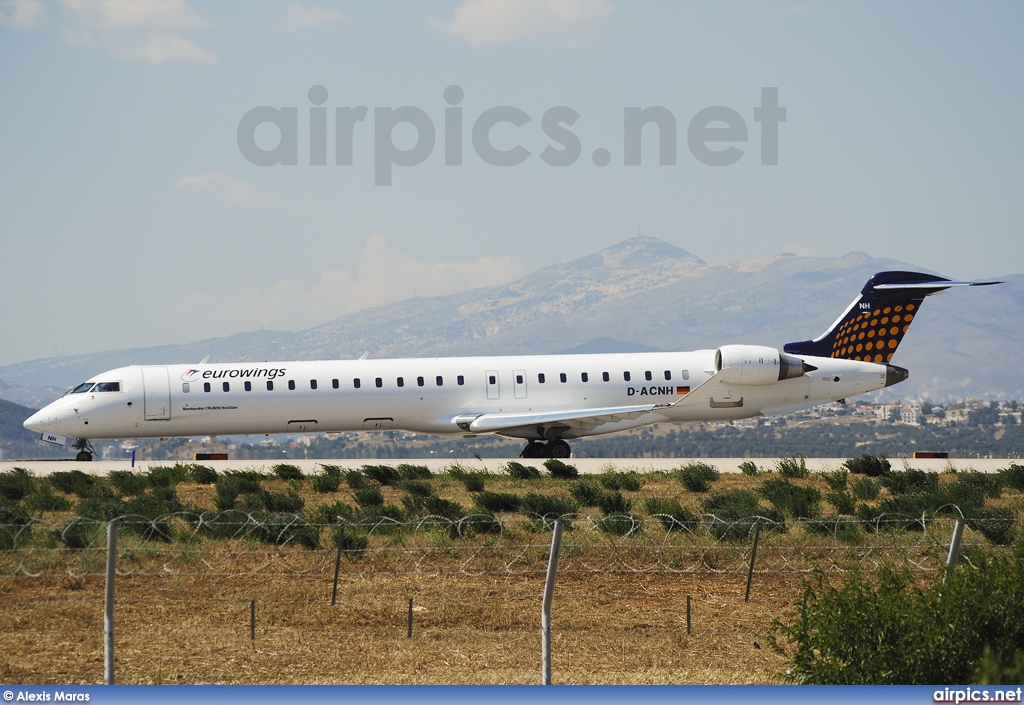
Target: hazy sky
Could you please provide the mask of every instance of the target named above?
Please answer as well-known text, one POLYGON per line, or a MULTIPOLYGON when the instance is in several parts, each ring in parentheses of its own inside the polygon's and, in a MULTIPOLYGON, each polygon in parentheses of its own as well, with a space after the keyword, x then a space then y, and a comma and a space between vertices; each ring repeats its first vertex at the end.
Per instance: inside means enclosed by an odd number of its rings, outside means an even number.
POLYGON ((568 261, 641 232, 678 245, 710 262, 783 253, 838 256, 855 249, 907 261, 959 279, 1024 272, 1024 2, 697 3, 600 0, 454 0, 446 2, 304 3, 150 0, 0 0, 0 364, 113 348, 185 342, 257 328, 302 329, 371 305, 507 281, 551 263, 568 261), (637 116, 663 121, 646 124, 636 148, 637 116))

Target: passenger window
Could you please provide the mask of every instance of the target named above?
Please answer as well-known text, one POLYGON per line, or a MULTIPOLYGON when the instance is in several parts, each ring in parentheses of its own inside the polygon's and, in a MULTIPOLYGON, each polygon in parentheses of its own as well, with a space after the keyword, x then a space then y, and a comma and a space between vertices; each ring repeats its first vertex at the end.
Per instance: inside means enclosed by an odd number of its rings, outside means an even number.
POLYGON ((631 376, 630 372, 626 371, 623 374, 624 381, 629 382, 631 378, 631 376))
POLYGON ((516 378, 516 383, 520 385, 524 383, 524 379, 523 375, 517 375, 516 378))
POLYGON ((339 389, 340 383, 339 385, 339 381, 337 378, 333 378, 335 379, 332 379, 332 388, 335 389, 339 389))
POLYGON ((648 382, 652 380, 652 372, 650 371, 646 371, 645 374, 645 378, 648 382))
POLYGON ((211 385, 209 382, 205 382, 203 386, 204 386, 204 392, 210 392, 211 390, 211 385))
POLYGON ((289 390, 294 390, 295 388, 295 381, 293 380, 289 380, 288 382, 288 386, 289 390))
POLYGON ((567 382, 567 377, 566 373, 560 373, 559 378, 560 378, 560 382, 565 383, 567 382))
POLYGON ((182 384, 182 389, 183 393, 187 393, 186 394, 190 392, 190 387, 189 383, 186 382, 182 384))
POLYGON ((246 392, 250 392, 252 388, 252 385, 250 381, 245 381, 244 386, 244 388, 246 392))
POLYGON ((588 382, 589 378, 588 373, 584 372, 582 373, 581 374, 581 378, 584 383, 588 382))
POLYGON ((671 379, 671 371, 667 370, 665 370, 664 375, 664 377, 666 381, 670 381, 671 379))
POLYGON ((417 379, 417 386, 422 387, 424 386, 424 379, 422 376, 418 376, 417 379))
POLYGON ((382 378, 378 377, 376 378, 375 379, 375 386, 378 388, 382 388, 382 378))
POLYGON ((313 391, 317 389, 317 380, 313 379, 314 380, 310 380, 310 387, 313 391))
POLYGON ((443 386, 443 377, 441 376, 437 376, 436 379, 436 385, 440 387, 441 386, 443 386))
POLYGON ((354 388, 359 389, 361 386, 361 382, 359 378, 354 378, 353 380, 353 384, 354 388))
POLYGON ((607 371, 602 373, 602 378, 604 382, 606 382, 610 381, 610 375, 607 371))
POLYGON ((402 377, 398 377, 397 380, 397 386, 400 388, 404 387, 404 378, 402 377))
POLYGON ((539 373, 538 376, 538 382, 542 384, 545 383, 545 374, 543 373, 539 373))
POLYGON ((689 374, 688 370, 683 370, 682 373, 682 379, 685 380, 689 380, 689 374))
POLYGON ((230 390, 230 383, 228 382, 223 382, 222 384, 222 388, 224 392, 229 392, 230 390))
POLYGON ((273 381, 267 381, 266 385, 268 391, 273 391, 274 387, 274 385, 273 381))
POLYGON ((496 376, 494 375, 490 375, 489 378, 489 384, 494 385, 496 382, 496 376))
POLYGON ((457 383, 459 386, 463 386, 465 381, 463 375, 458 375, 457 378, 457 383))

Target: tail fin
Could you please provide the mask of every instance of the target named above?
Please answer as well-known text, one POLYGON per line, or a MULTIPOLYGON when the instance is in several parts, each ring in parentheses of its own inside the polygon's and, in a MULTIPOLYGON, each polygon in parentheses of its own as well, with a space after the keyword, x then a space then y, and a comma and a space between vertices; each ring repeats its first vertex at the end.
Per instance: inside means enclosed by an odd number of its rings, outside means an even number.
POLYGON ((934 275, 901 271, 879 272, 869 279, 859 295, 849 307, 833 324, 826 333, 813 340, 785 344, 784 349, 786 353, 884 363, 889 362, 919 309, 925 296, 939 293, 951 287, 989 285, 1001 282, 956 282, 934 275))

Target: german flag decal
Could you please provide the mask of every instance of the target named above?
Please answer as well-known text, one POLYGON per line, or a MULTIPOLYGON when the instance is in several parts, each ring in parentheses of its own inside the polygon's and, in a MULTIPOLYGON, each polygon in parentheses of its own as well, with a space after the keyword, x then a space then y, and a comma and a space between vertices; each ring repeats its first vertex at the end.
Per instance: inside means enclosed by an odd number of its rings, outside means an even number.
POLYGON ((690 386, 676 386, 676 395, 687 395, 690 391, 690 386))

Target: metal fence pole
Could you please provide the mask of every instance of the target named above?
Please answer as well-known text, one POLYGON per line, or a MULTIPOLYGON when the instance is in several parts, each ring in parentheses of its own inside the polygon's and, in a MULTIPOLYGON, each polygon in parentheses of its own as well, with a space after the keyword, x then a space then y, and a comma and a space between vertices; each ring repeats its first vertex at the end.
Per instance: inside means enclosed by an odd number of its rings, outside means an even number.
POLYGON ((344 522, 339 522, 338 543, 336 558, 331 604, 333 607, 336 603, 340 566, 344 535, 344 522))
POLYGON ((758 521, 755 525, 755 531, 750 562, 748 570, 745 598, 745 602, 749 602, 751 588, 752 578, 758 545, 760 529, 760 524, 758 521))
POLYGON ((118 520, 114 519, 107 524, 107 542, 106 575, 104 611, 104 684, 114 686, 114 610, 118 520))
POLYGON ((945 583, 947 575, 957 563, 962 541, 964 531, 966 524, 965 520, 962 516, 957 518, 952 536, 946 563, 947 568, 943 577, 943 583, 945 583))
POLYGON ((551 685, 551 619, 550 610, 555 582, 559 552, 560 548, 563 529, 562 518, 557 518, 555 523, 542 607, 542 684, 551 685))

